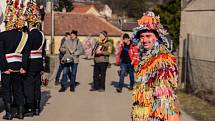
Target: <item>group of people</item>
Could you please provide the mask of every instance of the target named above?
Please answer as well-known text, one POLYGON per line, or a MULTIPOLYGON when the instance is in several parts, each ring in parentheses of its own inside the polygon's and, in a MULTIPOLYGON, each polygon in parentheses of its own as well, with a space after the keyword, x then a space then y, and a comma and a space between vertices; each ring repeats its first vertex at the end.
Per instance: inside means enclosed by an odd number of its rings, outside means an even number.
MULTIPOLYGON (((130 81, 129 90, 133 90, 132 98, 133 104, 132 102, 131 121, 179 121, 179 113, 178 100, 176 92, 178 77, 178 69, 175 58, 171 52, 172 50, 172 44, 166 36, 167 32, 162 25, 158 16, 157 16, 152 12, 147 11, 138 21, 139 26, 133 29, 134 31, 131 37, 127 34, 122 34, 122 39, 118 44, 116 56, 116 65, 120 66, 118 87, 116 89, 117 93, 121 93, 123 88, 124 78, 129 73, 130 81)), ((45 53, 45 38, 43 32, 37 28, 40 22, 40 16, 38 7, 36 4, 35 0, 31 0, 28 4, 27 1, 23 6, 23 1, 19 3, 12 0, 8 1, 4 19, 6 27, 6 31, 0 33, 0 63, 1 77, 5 114, 2 119, 11 120, 14 118, 22 119, 26 116, 40 115, 41 85, 41 73, 43 69, 45 53), (16 108, 15 112, 12 112, 12 108, 16 108)), ((83 46, 77 36, 79 31, 74 30, 71 32, 67 32, 66 35, 61 43, 59 57, 60 63, 56 78, 56 83, 60 82, 61 86, 58 92, 65 92, 67 87, 68 76, 70 80, 69 86, 71 92, 75 92, 75 87, 79 84, 76 80, 77 68, 78 68, 79 58, 85 52, 87 58, 91 59, 93 57, 94 62, 93 77, 93 83, 90 91, 94 91, 105 92, 105 83, 106 73, 109 63, 109 59, 113 49, 113 43, 108 37, 107 31, 101 31, 99 34, 98 40, 95 41, 89 38, 85 41, 83 46), (63 76, 60 81, 60 76, 63 70, 63 76)))
POLYGON ((36 28, 37 23, 31 22, 28 24, 29 28, 23 27, 25 28, 16 28, 2 32, 0 34, 0 68, 1 72, 3 92, 3 97, 6 113, 6 115, 2 118, 10 120, 14 117, 21 119, 25 118, 24 117, 24 113, 29 114, 35 115, 39 115, 40 110, 41 88, 41 73, 43 69, 43 57, 45 57, 45 38, 43 32, 36 28), (12 115, 12 107, 13 103, 17 108, 17 112, 15 116, 12 115))
MULTIPOLYGON (((134 31, 131 37, 126 33, 122 35, 122 40, 118 44, 116 59, 116 65, 120 66, 118 87, 116 89, 117 92, 121 93, 122 91, 124 80, 125 75, 129 74, 130 80, 129 90, 133 90, 132 100, 133 100, 131 117, 132 121, 150 121, 154 120, 159 121, 179 121, 179 115, 180 111, 177 97, 176 92, 178 77, 178 68, 176 63, 176 59, 171 52, 172 50, 171 42, 164 36, 167 34, 162 25, 158 16, 157 16, 152 12, 146 12, 141 19, 138 20, 138 27, 134 28, 134 31)), ((105 92, 105 82, 106 72, 109 61, 109 57, 111 53, 112 48, 111 41, 108 39, 106 30, 99 33, 99 39, 95 43, 94 47, 92 49, 92 54, 94 58, 93 80, 93 84, 90 91, 94 91, 105 92)), ((70 79, 73 87, 75 85, 75 80, 70 79)), ((60 47, 60 51, 65 53, 66 50, 62 51, 64 46, 60 47)), ((59 91, 66 91, 62 87, 59 91)), ((72 86, 70 91, 74 91, 72 86)), ((64 76, 67 76, 67 70, 64 76)), ((75 78, 71 76, 71 78, 75 78)), ((62 85, 63 86, 63 80, 62 85)))
POLYGON ((69 85, 70 87, 70 91, 73 92, 75 91, 75 87, 80 83, 76 81, 76 79, 77 69, 80 55, 85 54, 83 53, 87 54, 86 59, 90 59, 94 56, 94 61, 93 82, 92 89, 90 89, 90 91, 94 91, 98 90, 101 91, 105 91, 105 83, 106 71, 109 64, 109 57, 112 52, 112 43, 108 38, 108 33, 105 31, 100 32, 99 35, 98 39, 94 44, 94 40, 87 40, 82 44, 84 44, 83 46, 77 36, 78 32, 78 31, 74 30, 73 29, 71 33, 67 32, 64 38, 62 39, 61 44, 59 51, 60 51, 59 58, 60 63, 59 66, 56 77, 56 84, 60 83, 61 85, 61 89, 60 87, 59 92, 65 92, 67 87, 68 78, 66 77, 69 77, 70 81, 69 85), (63 71, 63 75, 61 80, 60 81, 60 76, 63 71), (92 47, 89 47, 89 43, 90 45, 92 47), (90 41, 91 42, 86 42, 86 41, 90 41), (85 47, 85 43, 87 47, 85 47))
POLYGON ((4 107, 6 112, 2 119, 8 120, 12 120, 14 118, 22 119, 26 116, 40 115, 41 86, 41 73, 43 70, 44 61, 45 53, 45 45, 46 41, 43 32, 39 28, 41 24, 39 9, 35 1, 26 2, 26 6, 23 5, 23 1, 19 3, 15 2, 11 0, 12 1, 7 1, 7 5, 4 18, 5 26, 6 30, 0 33, 0 62, 1 78, 3 97, 4 107), (15 107, 15 113, 13 110, 15 107))

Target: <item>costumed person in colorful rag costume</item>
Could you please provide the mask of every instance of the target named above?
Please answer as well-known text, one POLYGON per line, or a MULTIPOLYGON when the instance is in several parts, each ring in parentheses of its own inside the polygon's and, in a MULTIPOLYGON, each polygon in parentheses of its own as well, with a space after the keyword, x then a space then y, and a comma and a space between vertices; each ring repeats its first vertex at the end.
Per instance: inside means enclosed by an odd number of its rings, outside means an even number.
POLYGON ((163 28, 160 22, 159 17, 155 16, 153 12, 146 12, 141 19, 138 20, 139 27, 134 28, 133 41, 142 45, 139 48, 139 64, 135 66, 135 70, 137 79, 135 83, 134 89, 132 97, 133 98, 132 115, 132 121, 179 121, 179 109, 178 109, 176 92, 178 76, 178 70, 175 57, 173 56, 162 42, 158 42, 158 38, 163 34, 163 28))

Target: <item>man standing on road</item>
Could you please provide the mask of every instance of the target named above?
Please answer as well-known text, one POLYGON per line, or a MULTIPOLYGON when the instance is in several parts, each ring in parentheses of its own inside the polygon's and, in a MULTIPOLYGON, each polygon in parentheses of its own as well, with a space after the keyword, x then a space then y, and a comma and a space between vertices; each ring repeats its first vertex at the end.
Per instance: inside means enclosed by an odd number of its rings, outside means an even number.
POLYGON ((117 90, 118 93, 122 92, 122 90, 124 82, 124 78, 126 73, 129 73, 130 81, 130 85, 128 89, 131 90, 133 90, 134 80, 134 69, 133 67, 134 61, 132 61, 135 56, 137 57, 138 55, 137 51, 135 51, 134 49, 138 50, 136 48, 136 46, 132 45, 129 35, 125 33, 122 38, 123 39, 120 45, 119 51, 116 57, 116 65, 120 65, 120 72, 119 77, 120 75, 119 84, 117 90))
POLYGON ((6 113, 3 117, 3 119, 10 120, 13 118, 11 104, 13 103, 17 105, 17 114, 14 116, 17 118, 22 119, 24 118, 23 113, 24 100, 23 85, 23 76, 26 74, 28 57, 29 57, 29 47, 27 42, 28 38, 28 34, 27 34, 16 28, 14 28, 15 24, 11 21, 7 21, 9 22, 6 22, 6 31, 0 33, 0 69, 2 72, 2 79, 3 95, 3 99, 6 112, 6 113), (13 96, 13 101, 12 99, 13 96))
POLYGON ((150 121, 154 120, 159 121, 180 121, 178 116, 179 110, 176 105, 177 99, 176 92, 178 77, 178 69, 175 58, 163 44, 158 42, 158 38, 163 34, 162 31, 163 28, 158 17, 152 12, 146 12, 142 18, 138 20, 139 27, 134 28, 136 34, 135 37, 138 41, 139 40, 143 48, 139 53, 139 64, 135 67, 136 73, 137 78, 132 97, 133 101, 132 112, 132 121, 150 121))
POLYGON ((41 24, 38 21, 34 20, 30 21, 29 22, 29 27, 30 31, 29 32, 29 36, 28 40, 30 44, 30 54, 28 67, 27 74, 26 78, 24 82, 24 91, 26 98, 26 115, 39 115, 40 111, 41 90, 41 73, 43 69, 43 60, 45 57, 45 38, 43 32, 41 31, 37 28, 37 24, 41 24))
POLYGON ((99 35, 99 40, 97 41, 93 50, 94 58, 94 63, 93 80, 93 85, 90 91, 94 91, 99 90, 97 91, 104 92, 105 90, 105 84, 106 72, 109 62, 109 57, 112 51, 112 44, 110 40, 108 39, 107 32, 105 31, 101 31, 99 35))

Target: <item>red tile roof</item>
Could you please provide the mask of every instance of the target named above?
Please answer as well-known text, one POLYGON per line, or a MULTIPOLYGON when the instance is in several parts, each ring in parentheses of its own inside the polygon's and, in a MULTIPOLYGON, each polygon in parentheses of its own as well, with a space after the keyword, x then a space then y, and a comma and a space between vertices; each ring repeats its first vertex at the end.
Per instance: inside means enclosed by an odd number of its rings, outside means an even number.
POLYGON ((87 13, 88 9, 89 11, 92 6, 93 8, 93 5, 83 5, 75 4, 74 6, 74 10, 73 8, 72 13, 87 13))
MULTIPOLYGON (((119 29, 113 25, 102 18, 96 16, 91 14, 83 14, 65 13, 55 13, 54 19, 55 21, 55 35, 60 36, 65 34, 65 32, 71 32, 74 28, 74 30, 78 30, 78 35, 90 35, 88 34, 94 35, 98 35, 101 31, 105 30, 107 31, 109 36, 120 36, 123 32, 119 29)), ((45 35, 51 35, 51 14, 47 14, 45 15, 44 24, 44 31, 45 35)))

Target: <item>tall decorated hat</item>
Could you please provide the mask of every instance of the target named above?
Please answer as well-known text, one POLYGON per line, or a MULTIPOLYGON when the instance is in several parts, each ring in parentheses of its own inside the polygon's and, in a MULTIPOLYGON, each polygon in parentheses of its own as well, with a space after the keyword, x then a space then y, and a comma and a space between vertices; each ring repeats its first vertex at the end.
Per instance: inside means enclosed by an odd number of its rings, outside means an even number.
POLYGON ((41 21, 40 9, 36 1, 37 0, 7 0, 6 2, 7 4, 5 12, 4 21, 6 24, 6 30, 18 29, 24 27, 28 23, 33 25, 37 23, 40 23, 41 21))
POLYGON ((24 7, 23 2, 24 4, 24 0, 7 0, 6 3, 7 4, 5 12, 4 21, 6 24, 6 30, 9 30, 21 28, 23 27, 25 22, 24 7))
POLYGON ((17 11, 18 7, 18 5, 17 1, 13 0, 7 0, 6 3, 7 4, 5 12, 4 20, 6 24, 6 30, 10 30, 15 28, 15 22, 17 17, 16 16, 17 11))
POLYGON ((39 5, 37 4, 36 0, 30 0, 27 4, 27 8, 25 13, 27 17, 27 22, 32 25, 34 25, 38 23, 41 23, 41 17, 39 5))
POLYGON ((17 19, 15 24, 16 28, 20 28, 24 27, 26 22, 24 21, 26 21, 26 17, 24 13, 25 12, 24 1, 25 0, 22 0, 19 7, 19 10, 16 16, 17 16, 17 19))
POLYGON ((140 33, 143 31, 150 31, 152 32, 157 36, 159 43, 163 43, 168 44, 167 46, 169 46, 170 43, 168 42, 166 37, 164 36, 168 34, 166 30, 165 30, 163 26, 160 22, 160 17, 158 16, 154 16, 156 15, 152 12, 150 11, 146 11, 148 12, 145 12, 141 18, 137 20, 138 24, 138 26, 134 28, 133 29, 132 39, 133 43, 137 44, 139 42, 140 38, 140 33))

